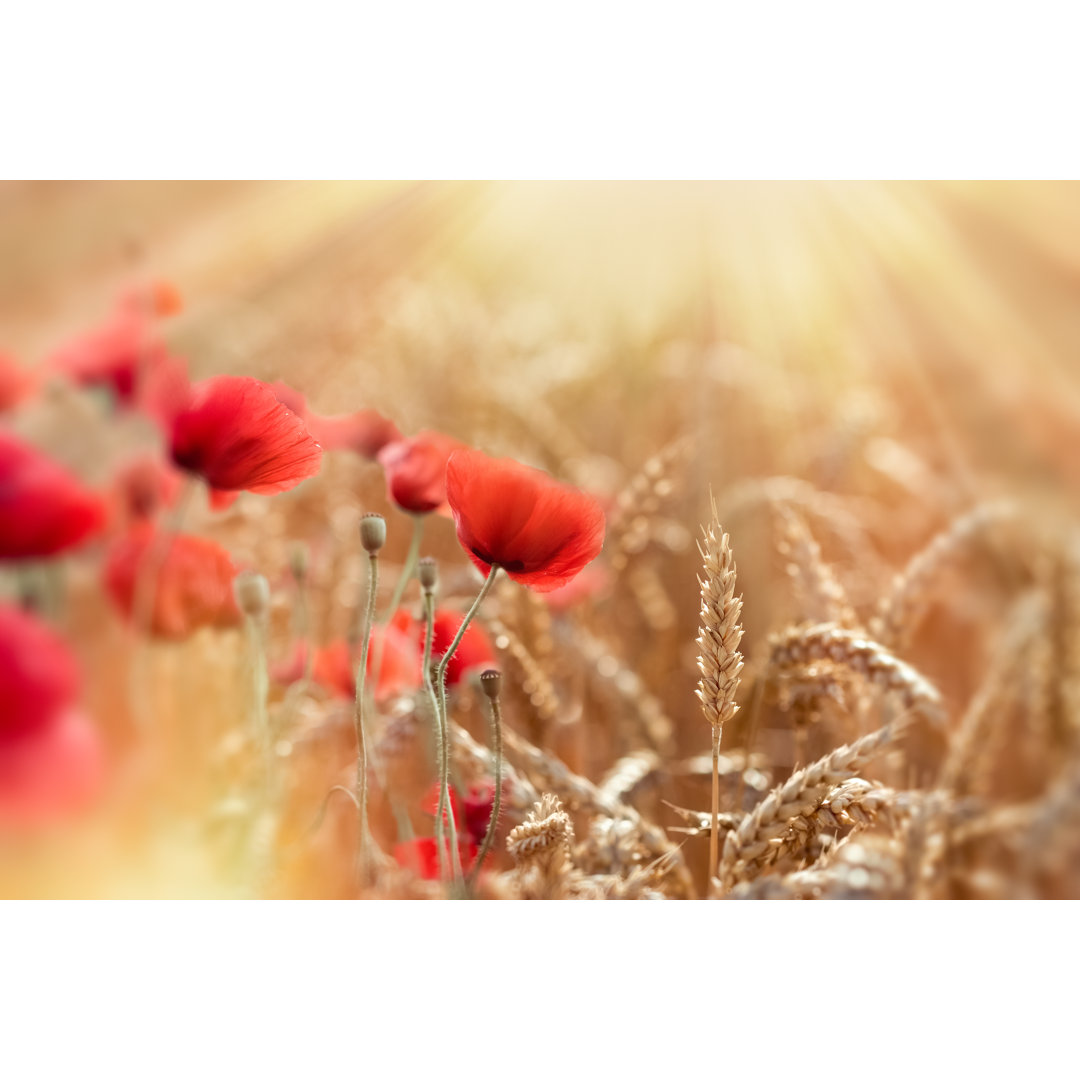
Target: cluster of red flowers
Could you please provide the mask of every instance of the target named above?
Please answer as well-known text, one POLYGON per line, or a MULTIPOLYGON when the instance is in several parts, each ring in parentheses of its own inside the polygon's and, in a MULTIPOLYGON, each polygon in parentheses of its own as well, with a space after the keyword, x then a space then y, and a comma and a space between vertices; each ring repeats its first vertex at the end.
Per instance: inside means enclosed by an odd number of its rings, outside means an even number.
MULTIPOLYGON (((458 538, 469 559, 485 574, 497 567, 528 588, 547 593, 566 587, 601 550, 605 515, 595 499, 515 461, 489 457, 442 433, 427 431, 405 438, 394 423, 372 410, 323 417, 309 408, 303 395, 286 385, 226 374, 191 382, 184 361, 171 354, 159 332, 160 321, 180 310, 180 297, 170 285, 157 284, 125 293, 104 323, 56 350, 42 369, 79 385, 107 389, 117 408, 142 410, 161 430, 165 453, 135 457, 121 466, 107 495, 90 490, 58 463, 9 432, 0 430, 0 560, 42 559, 66 554, 105 532, 112 533, 104 559, 103 586, 118 610, 142 632, 165 638, 184 638, 200 628, 236 626, 242 617, 232 593, 237 567, 221 545, 162 524, 166 511, 179 505, 182 487, 194 477, 206 483, 213 508, 224 508, 242 491, 274 496, 317 474, 324 450, 350 450, 382 465, 390 501, 409 515, 452 514, 458 538)), ((71 799, 90 791, 98 760, 86 721, 72 710, 78 684, 65 644, 35 618, 13 609, 0 612, 0 815, 47 803, 36 767, 47 749, 71 799)), ((421 686, 424 625, 402 611, 376 632, 368 666, 377 701, 421 686)), ((312 652, 311 676, 336 694, 354 696, 354 660, 344 640, 312 652)), ((470 670, 493 665, 495 654, 483 629, 469 624, 446 668, 446 685, 456 686, 470 670)), ((0 354, 0 411, 18 407, 34 394, 40 379, 0 354)), ((439 609, 434 618, 433 656, 444 655, 463 624, 462 613, 439 609)), ((308 644, 302 644, 280 676, 296 679, 306 666, 308 644)), ((471 830, 471 859, 485 829, 471 830)))

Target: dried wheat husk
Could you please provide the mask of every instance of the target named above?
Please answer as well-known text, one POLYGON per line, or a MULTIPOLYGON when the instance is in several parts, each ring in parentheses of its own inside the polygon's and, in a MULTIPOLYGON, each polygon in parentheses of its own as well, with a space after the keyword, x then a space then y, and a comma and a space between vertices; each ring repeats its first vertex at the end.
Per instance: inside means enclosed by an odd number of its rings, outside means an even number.
POLYGON ((871 634, 889 648, 900 649, 906 647, 934 597, 934 587, 939 576, 949 567, 957 565, 975 544, 984 540, 988 532, 999 524, 1016 516, 1015 504, 1000 500, 979 505, 955 520, 910 559, 907 565, 894 579, 890 591, 881 601, 877 612, 870 624, 871 634))
POLYGON ((786 503, 776 503, 773 508, 781 530, 777 548, 785 560, 786 574, 793 585, 799 609, 799 621, 830 622, 853 629, 859 623, 856 614, 849 602, 845 591, 829 564, 825 562, 820 548, 802 516, 786 503))
MULTIPOLYGON (((504 730, 504 743, 509 756, 517 759, 523 771, 532 775, 539 787, 555 794, 572 810, 586 814, 627 821, 637 849, 632 865, 644 865, 665 856, 671 856, 670 862, 658 867, 659 883, 670 895, 690 895, 693 891, 692 883, 681 853, 660 828, 645 820, 637 810, 616 799, 605 796, 593 783, 569 770, 559 759, 536 747, 511 729, 504 730)), ((605 873, 610 867, 592 861, 584 868, 589 872, 605 873)))
POLYGON ((897 698, 904 709, 917 711, 939 726, 944 723, 944 706, 938 690, 911 665, 895 656, 879 643, 853 630, 826 623, 808 626, 793 626, 770 636, 770 667, 775 678, 796 674, 805 680, 811 670, 820 671, 820 677, 832 685, 831 665, 839 665, 853 672, 866 682, 897 698))
MULTIPOLYGON (((829 818, 835 816, 826 804, 834 790, 845 781, 850 779, 897 737, 910 721, 902 717, 848 746, 843 746, 794 774, 772 792, 752 811, 746 815, 737 828, 726 835, 719 870, 720 883, 728 891, 738 882, 756 877, 782 857, 788 858, 814 833, 828 827, 829 818)), ((852 792, 849 788, 844 796, 847 800, 852 792)))

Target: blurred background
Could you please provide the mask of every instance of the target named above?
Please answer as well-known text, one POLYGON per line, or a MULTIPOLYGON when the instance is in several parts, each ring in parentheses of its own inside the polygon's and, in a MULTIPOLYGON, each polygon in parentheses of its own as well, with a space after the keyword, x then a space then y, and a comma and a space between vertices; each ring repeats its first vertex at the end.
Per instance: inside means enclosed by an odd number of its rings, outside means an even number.
MULTIPOLYGON (((871 612, 904 562, 960 514, 1000 496, 1020 500, 1032 548, 1013 560, 996 548, 945 576, 906 656, 943 690, 954 729, 978 686, 1016 595, 1034 586, 1061 600, 1055 577, 1075 516, 1080 473, 1080 303, 1080 186, 1067 183, 702 182, 373 182, 0 184, 0 348, 30 370, 106 315, 123 291, 146 281, 169 281, 184 301, 162 332, 196 378, 226 372, 288 382, 321 414, 376 408, 407 434, 434 428, 495 454, 511 455, 594 492, 613 508, 604 560, 609 585, 567 619, 564 641, 521 595, 503 592, 497 616, 548 670, 554 705, 531 687, 508 720, 594 781, 635 743, 616 705, 599 703, 583 666, 633 671, 668 722, 673 762, 709 752, 709 732, 695 702, 700 529, 716 497, 738 561, 748 659, 774 630, 803 615, 764 503, 802 501, 818 543, 860 615, 871 612), (587 638, 600 650, 576 666, 566 658, 587 638)), ((100 550, 90 547, 67 564, 61 625, 85 669, 84 705, 103 734, 107 766, 101 793, 78 817, 0 839, 0 884, 9 895, 209 896, 250 894, 234 834, 236 732, 245 709, 243 636, 209 629, 184 643, 140 647, 100 594, 100 550), (138 759, 146 738, 131 710, 131 667, 144 664, 163 752, 150 767, 138 759)), ((271 662, 287 656, 297 597, 288 562, 297 543, 310 552, 313 635, 323 642, 343 633, 361 576, 354 521, 364 509, 388 514, 387 566, 403 562, 410 531, 387 501, 380 468, 353 455, 328 454, 319 477, 272 501, 248 494, 222 516, 199 503, 187 523, 269 577, 275 594, 271 662)), ((281 833, 276 883, 255 892, 285 896, 348 896, 349 808, 337 806, 308 842, 324 791, 349 771, 348 708, 316 696, 296 704, 279 689, 272 701, 295 709, 280 752, 296 770, 290 823, 281 833)), ((129 452, 158 445, 152 425, 53 378, 2 423, 102 489, 129 452)), ((1049 792, 1069 761, 1080 716, 1072 715, 1057 645, 1042 740, 1020 774, 1007 768, 1008 755, 1034 730, 1027 701, 1016 702, 982 792, 986 805, 1025 805, 1049 792)), ((755 734, 735 728, 731 743, 763 754, 772 781, 843 740, 844 725, 827 717, 796 736, 785 703, 767 700, 755 734)), ((663 773, 638 805, 664 827, 679 824, 662 802, 707 809, 708 780, 681 766, 663 773)), ((978 883, 942 885, 941 895, 1016 895, 1017 859, 994 848, 980 862, 978 883)), ((426 550, 447 567, 450 599, 476 592, 448 521, 428 529, 426 550)), ((1075 895, 1065 857, 1025 878, 1026 895, 1075 895)), ((943 750, 927 742, 884 777, 898 787, 935 768, 943 750)), ((460 721, 483 742, 485 727, 477 702, 461 701, 460 721)), ((705 846, 693 839, 684 854, 700 881, 705 846)), ((393 814, 385 807, 376 822, 392 847, 393 814)))

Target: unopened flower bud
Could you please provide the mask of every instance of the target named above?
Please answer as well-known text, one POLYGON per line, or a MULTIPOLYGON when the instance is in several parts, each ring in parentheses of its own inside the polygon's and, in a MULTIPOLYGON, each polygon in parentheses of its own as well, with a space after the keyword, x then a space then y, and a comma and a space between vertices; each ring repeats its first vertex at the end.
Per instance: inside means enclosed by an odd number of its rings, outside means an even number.
POLYGON ((361 519, 360 524, 360 536, 362 545, 369 554, 377 553, 384 545, 386 540, 386 524, 385 519, 382 515, 375 513, 365 513, 361 519))
POLYGON ((480 685, 483 692, 490 700, 494 701, 498 699, 501 685, 501 673, 497 670, 493 669, 489 669, 482 672, 480 676, 480 685))
POLYGON ((245 615, 253 617, 261 616, 268 610, 270 602, 270 588, 266 577, 254 571, 243 571, 234 578, 234 595, 238 605, 245 615))
POLYGON ((418 565, 418 576, 422 589, 428 593, 432 593, 436 590, 438 583, 438 565, 436 560, 430 557, 420 558, 418 565))
POLYGON ((297 582, 303 582, 307 576, 309 565, 309 553, 306 545, 298 543, 291 548, 289 555, 290 571, 297 582))

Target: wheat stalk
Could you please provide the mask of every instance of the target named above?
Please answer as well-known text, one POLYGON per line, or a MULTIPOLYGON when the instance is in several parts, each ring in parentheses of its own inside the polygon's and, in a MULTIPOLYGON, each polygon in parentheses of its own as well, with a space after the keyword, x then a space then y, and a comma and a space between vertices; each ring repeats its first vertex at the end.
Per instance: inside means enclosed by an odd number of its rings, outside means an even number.
POLYGON ((741 623, 742 599, 735 596, 736 569, 728 535, 718 523, 714 502, 712 523, 704 531, 704 542, 698 545, 704 565, 704 577, 699 579, 701 595, 699 636, 695 639, 699 649, 698 664, 701 675, 696 692, 706 717, 712 728, 712 814, 708 874, 710 880, 715 872, 718 858, 719 770, 718 766, 723 726, 738 710, 735 698, 739 686, 743 660, 739 647, 743 634, 741 623))

